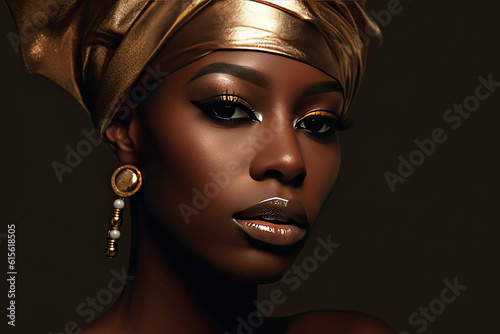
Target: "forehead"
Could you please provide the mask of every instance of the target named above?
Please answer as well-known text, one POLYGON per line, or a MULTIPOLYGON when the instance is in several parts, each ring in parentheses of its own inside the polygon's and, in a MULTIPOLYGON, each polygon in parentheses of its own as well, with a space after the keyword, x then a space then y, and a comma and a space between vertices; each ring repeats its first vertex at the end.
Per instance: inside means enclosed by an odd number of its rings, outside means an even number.
MULTIPOLYGON (((338 82, 337 78, 328 75, 315 67, 288 57, 265 52, 253 51, 227 50, 225 51, 216 51, 185 66, 170 74, 167 79, 175 80, 179 83, 187 83, 204 76, 219 74, 233 76, 250 82, 260 86, 270 85, 279 82, 286 82, 300 84, 307 84, 322 81, 331 81, 338 82)), ((162 69, 169 64, 162 63, 161 59, 152 63, 150 67, 162 69)))

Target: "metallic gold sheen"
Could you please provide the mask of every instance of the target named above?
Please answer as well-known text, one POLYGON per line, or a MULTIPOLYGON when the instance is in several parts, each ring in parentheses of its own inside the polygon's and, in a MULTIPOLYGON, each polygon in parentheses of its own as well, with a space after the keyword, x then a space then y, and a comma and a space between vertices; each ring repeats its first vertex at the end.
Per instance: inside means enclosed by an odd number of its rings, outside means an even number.
POLYGON ((114 209, 111 215, 110 226, 106 236, 105 255, 108 259, 115 258, 118 253, 118 239, 112 239, 110 235, 112 230, 118 230, 122 220, 122 216, 123 210, 121 209, 114 209))
POLYGON ((162 65, 162 71, 172 72, 212 52, 219 50, 250 50, 274 53, 301 61, 319 69, 338 80, 344 89, 345 101, 343 111, 345 116, 364 70, 365 56, 381 44, 380 30, 365 12, 364 1, 296 1, 235 0, 213 1, 76 0, 54 1, 50 2, 27 0, 6 0, 14 16, 22 42, 23 57, 29 71, 46 76, 66 90, 91 114, 95 125, 104 137, 104 131, 141 75, 152 62, 162 65), (47 20, 38 21, 38 26, 31 23, 44 14, 47 20), (164 47, 168 52, 161 52, 163 59, 154 59, 164 47))
POLYGON ((118 196, 123 197, 128 197, 136 193, 139 189, 142 183, 142 175, 140 171, 135 166, 131 165, 123 165, 116 169, 111 178, 111 184, 114 191, 118 196))
POLYGON ((122 209, 117 209, 115 208, 112 213, 109 224, 110 224, 111 228, 116 229, 118 229, 122 222, 122 209))
POLYGON ((105 256, 109 259, 111 259, 117 256, 118 252, 118 240, 114 240, 110 238, 107 238, 107 242, 105 248, 105 256))

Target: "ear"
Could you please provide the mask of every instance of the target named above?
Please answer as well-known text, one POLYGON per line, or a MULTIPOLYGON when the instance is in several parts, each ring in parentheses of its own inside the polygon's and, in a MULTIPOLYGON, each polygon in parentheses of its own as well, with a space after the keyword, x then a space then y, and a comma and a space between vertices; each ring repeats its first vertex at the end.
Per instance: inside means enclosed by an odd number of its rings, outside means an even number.
POLYGON ((115 152, 119 160, 124 164, 137 164, 139 160, 138 147, 139 147, 138 138, 139 138, 138 133, 137 119, 135 109, 130 118, 126 121, 122 121, 115 118, 108 127, 105 132, 105 135, 108 140, 108 144, 115 152))

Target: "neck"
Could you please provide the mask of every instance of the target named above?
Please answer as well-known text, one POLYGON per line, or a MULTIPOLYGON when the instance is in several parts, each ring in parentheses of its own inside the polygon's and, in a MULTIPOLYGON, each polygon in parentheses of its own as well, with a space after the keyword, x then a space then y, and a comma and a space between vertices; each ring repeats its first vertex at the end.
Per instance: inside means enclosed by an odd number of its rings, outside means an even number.
POLYGON ((234 333, 238 323, 238 317, 246 318, 255 308, 254 302, 257 298, 257 285, 236 282, 222 275, 195 256, 168 233, 155 233, 163 227, 151 217, 144 215, 138 203, 134 203, 132 207, 133 235, 129 274, 136 277, 127 286, 124 291, 114 314, 123 326, 142 333, 158 333, 167 329, 175 333, 219 333, 223 330, 234 333), (162 235, 162 240, 158 240, 158 235, 162 235))

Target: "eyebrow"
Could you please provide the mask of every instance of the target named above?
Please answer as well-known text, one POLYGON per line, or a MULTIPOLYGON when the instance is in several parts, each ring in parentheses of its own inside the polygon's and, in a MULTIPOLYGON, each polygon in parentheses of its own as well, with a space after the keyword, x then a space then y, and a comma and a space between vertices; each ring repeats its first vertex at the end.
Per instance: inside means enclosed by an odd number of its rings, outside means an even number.
POLYGON ((190 79, 188 83, 189 83, 205 75, 216 73, 221 73, 230 75, 244 80, 259 86, 264 87, 269 85, 268 79, 266 78, 264 74, 254 69, 244 66, 226 63, 213 63, 204 67, 199 71, 190 79))
POLYGON ((323 81, 321 82, 317 82, 310 85, 305 89, 303 95, 311 95, 327 93, 332 92, 339 92, 343 94, 344 96, 344 92, 343 88, 339 82, 335 81, 323 81))

